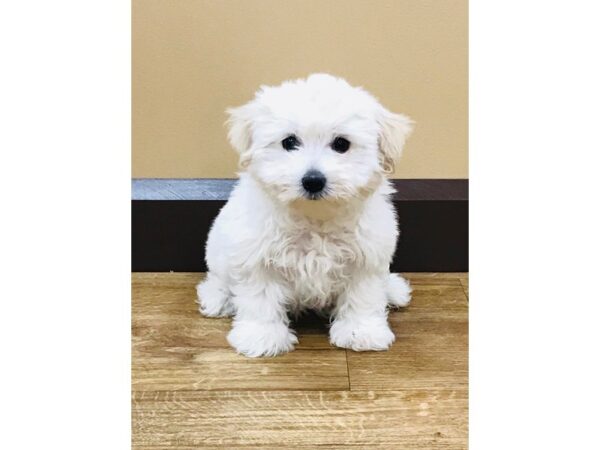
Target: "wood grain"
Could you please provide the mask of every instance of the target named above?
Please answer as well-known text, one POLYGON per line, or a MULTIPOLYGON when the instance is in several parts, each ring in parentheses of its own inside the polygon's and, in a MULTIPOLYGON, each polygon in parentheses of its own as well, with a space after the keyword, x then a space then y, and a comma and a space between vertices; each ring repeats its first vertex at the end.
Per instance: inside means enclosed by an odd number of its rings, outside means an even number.
POLYGON ((440 448, 455 449, 465 448, 467 398, 464 390, 415 390, 411 391, 357 392, 202 392, 198 391, 135 393, 133 406, 137 435, 136 444, 140 446, 183 446, 188 447, 221 446, 228 448, 235 446, 315 447, 319 445, 356 446, 369 447, 379 445, 387 448, 420 449, 440 448))
POLYGON ((249 359, 229 349, 198 349, 192 354, 187 354, 185 358, 178 357, 147 357, 141 362, 132 363, 133 389, 138 390, 260 390, 344 390, 349 388, 345 352, 341 350, 298 350, 275 358, 249 359))
POLYGON ((351 390, 370 389, 462 389, 467 389, 468 351, 468 309, 466 297, 458 279, 455 284, 422 284, 425 279, 411 279, 413 288, 413 301, 409 307, 404 310, 390 315, 390 323, 397 339, 390 350, 381 353, 367 352, 362 353, 347 352, 351 390))
POLYGON ((231 319, 214 319, 201 316, 195 302, 196 295, 194 287, 203 276, 196 274, 174 274, 134 274, 133 279, 132 370, 133 388, 137 390, 196 390, 235 389, 254 390, 258 389, 335 390, 348 388, 348 377, 345 350, 330 346, 326 333, 315 334, 315 329, 298 328, 302 336, 301 343, 294 352, 275 358, 249 359, 237 354, 227 343, 226 336, 231 326, 231 319))
POLYGON ((294 352, 274 358, 251 359, 238 355, 228 346, 225 337, 230 328, 230 319, 207 319, 198 314, 194 287, 203 275, 195 273, 134 273, 132 277, 132 413, 133 447, 137 449, 258 447, 263 448, 343 448, 466 449, 468 423, 467 356, 467 300, 462 283, 468 280, 468 274, 406 274, 413 287, 413 301, 409 307, 390 314, 390 321, 398 340, 389 351, 356 353, 329 346, 325 320, 310 314, 294 324, 301 342, 294 352))

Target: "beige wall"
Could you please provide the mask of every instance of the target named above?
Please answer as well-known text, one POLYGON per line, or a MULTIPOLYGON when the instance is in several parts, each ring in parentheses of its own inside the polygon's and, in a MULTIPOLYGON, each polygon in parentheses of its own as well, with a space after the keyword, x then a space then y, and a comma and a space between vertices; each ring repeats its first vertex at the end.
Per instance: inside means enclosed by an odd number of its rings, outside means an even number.
POLYGON ((399 178, 468 178, 467 119, 467 46, 467 0, 133 0, 133 177, 234 177, 237 166, 236 153, 227 145, 224 108, 248 102, 259 84, 277 84, 286 79, 302 77, 313 72, 327 72, 346 78, 350 83, 363 86, 374 94, 390 109, 410 116, 418 123, 395 174, 399 178))

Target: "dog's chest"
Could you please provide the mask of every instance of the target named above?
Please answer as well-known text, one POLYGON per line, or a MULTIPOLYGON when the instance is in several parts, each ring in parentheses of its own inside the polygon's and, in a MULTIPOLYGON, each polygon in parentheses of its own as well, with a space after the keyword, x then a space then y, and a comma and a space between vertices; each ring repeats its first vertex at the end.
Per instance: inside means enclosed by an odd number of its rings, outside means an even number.
POLYGON ((340 229, 330 232, 322 232, 310 230, 306 230, 299 232, 288 232, 275 242, 269 252, 269 265, 281 275, 289 284, 294 294, 295 299, 308 307, 323 307, 342 291, 348 281, 353 269, 362 256, 354 233, 350 230, 340 229))

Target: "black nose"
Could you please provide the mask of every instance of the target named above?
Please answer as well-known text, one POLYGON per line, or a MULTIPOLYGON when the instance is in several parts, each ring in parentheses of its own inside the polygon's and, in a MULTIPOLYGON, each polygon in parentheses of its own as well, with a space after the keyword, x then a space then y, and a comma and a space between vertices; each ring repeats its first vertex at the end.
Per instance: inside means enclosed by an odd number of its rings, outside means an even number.
POLYGON ((316 170, 311 170, 306 173, 302 179, 302 185, 306 191, 312 194, 316 194, 324 189, 326 183, 326 179, 324 175, 320 172, 316 170))

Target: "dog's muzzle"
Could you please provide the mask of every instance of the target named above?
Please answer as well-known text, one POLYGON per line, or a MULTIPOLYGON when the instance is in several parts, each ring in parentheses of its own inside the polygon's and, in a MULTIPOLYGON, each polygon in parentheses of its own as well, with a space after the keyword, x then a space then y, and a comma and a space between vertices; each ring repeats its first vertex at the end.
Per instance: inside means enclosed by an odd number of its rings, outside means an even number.
POLYGON ((308 193, 312 195, 319 194, 324 188, 326 184, 326 179, 323 173, 319 171, 315 170, 311 170, 306 173, 302 179, 302 186, 308 193))

